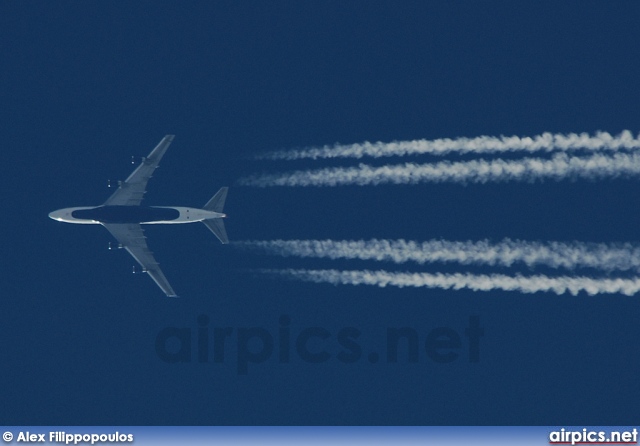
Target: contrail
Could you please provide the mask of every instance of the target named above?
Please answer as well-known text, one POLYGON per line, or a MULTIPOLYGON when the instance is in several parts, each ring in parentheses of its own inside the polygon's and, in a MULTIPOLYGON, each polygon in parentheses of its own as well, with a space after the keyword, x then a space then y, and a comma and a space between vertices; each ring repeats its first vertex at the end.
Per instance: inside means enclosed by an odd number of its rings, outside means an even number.
POLYGON ((640 271, 640 246, 635 246, 629 243, 614 245, 574 242, 567 243, 555 242, 540 243, 506 239, 500 242, 491 244, 488 240, 476 241, 457 241, 433 240, 422 242, 399 240, 380 240, 374 239, 370 241, 300 240, 237 241, 235 245, 243 248, 260 250, 277 255, 318 258, 387 261, 398 264, 413 262, 420 264, 440 262, 455 262, 465 265, 484 265, 509 267, 515 264, 523 264, 532 267, 543 265, 554 268, 563 268, 571 270, 578 268, 594 268, 610 272, 616 270, 624 271, 631 270, 640 271))
POLYGON ((327 168, 315 170, 300 170, 287 173, 255 175, 242 178, 238 181, 238 185, 263 187, 274 186, 328 186, 351 185, 410 184, 433 182, 481 183, 507 181, 531 181, 549 179, 557 180, 570 179, 592 179, 626 177, 640 174, 640 153, 619 153, 612 155, 596 154, 586 157, 570 156, 562 152, 549 159, 543 158, 526 158, 515 160, 475 160, 454 162, 444 161, 436 163, 420 164, 409 163, 376 167, 371 165, 361 164, 357 167, 327 168))
POLYGON ((326 270, 286 269, 282 270, 261 270, 263 273, 311 282, 350 285, 373 285, 381 287, 391 286, 402 287, 422 287, 460 290, 465 288, 476 291, 489 291, 493 290, 516 291, 524 293, 547 292, 553 292, 559 295, 568 292, 575 296, 581 291, 585 291, 588 295, 620 293, 629 296, 636 294, 640 289, 640 278, 624 279, 597 279, 585 277, 552 277, 541 275, 525 277, 520 275, 512 276, 493 274, 494 275, 453 274, 403 273, 384 271, 354 270, 350 271, 326 270))
POLYGON ((361 158, 366 156, 376 158, 383 157, 427 154, 436 155, 444 155, 454 152, 480 154, 514 152, 548 152, 556 150, 568 151, 577 150, 587 150, 591 151, 602 150, 615 151, 621 149, 640 149, 640 134, 635 139, 630 131, 625 130, 615 137, 606 132, 597 132, 592 136, 587 133, 580 133, 559 134, 545 133, 533 137, 503 136, 498 137, 484 136, 472 138, 466 138, 425 140, 399 141, 387 143, 380 142, 343 145, 339 144, 293 150, 287 150, 270 152, 256 156, 255 159, 284 160, 334 158, 361 158))

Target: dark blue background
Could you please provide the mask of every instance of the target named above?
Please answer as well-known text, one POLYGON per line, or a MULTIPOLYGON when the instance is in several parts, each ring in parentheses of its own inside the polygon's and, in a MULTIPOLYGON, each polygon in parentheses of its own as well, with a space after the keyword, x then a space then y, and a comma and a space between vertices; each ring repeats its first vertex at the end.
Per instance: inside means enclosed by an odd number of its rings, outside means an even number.
MULTIPOLYGON (((2 273, 2 382, 0 419, 9 424, 634 424, 638 418, 638 298, 614 295, 586 296, 331 286, 272 280, 248 272, 254 268, 295 267, 386 267, 362 262, 297 260, 255 255, 222 245, 201 225, 148 228, 149 244, 181 299, 166 299, 148 277, 129 274, 133 260, 125 253, 106 250, 111 237, 102 227, 62 225, 47 218, 48 212, 62 207, 101 204, 111 192, 105 180, 127 178, 130 156, 146 155, 166 133, 178 135, 148 189, 146 204, 201 206, 220 188, 249 173, 318 166, 315 162, 273 163, 247 160, 252 153, 322 144, 504 134, 533 135, 543 132, 639 131, 640 5, 636 1, 340 2, 63 2, 23 1, 0 3, 0 118, 2 133, 3 240, 2 273), (222 364, 196 362, 167 365, 155 352, 156 335, 167 326, 190 328, 195 336, 198 316, 205 314, 213 327, 262 327, 277 335, 280 315, 290 315, 292 332, 318 325, 335 334, 343 326, 361 329, 362 360, 349 365, 337 361, 335 338, 325 345, 335 355, 325 364, 307 364, 293 354, 290 364, 279 364, 276 354, 239 377, 233 348, 222 364), (470 315, 478 315, 484 328, 479 363, 469 363, 465 354, 451 364, 432 363, 421 348, 420 363, 370 364, 365 357, 372 350, 384 355, 385 328, 407 326, 419 331, 422 344, 429 330, 444 325, 462 333, 470 315)), ((290 238, 386 238, 466 240, 516 238, 530 240, 637 241, 640 202, 637 179, 526 184, 442 185, 318 188, 229 189, 227 230, 232 240, 290 238)), ((453 267, 433 265, 424 271, 450 271, 453 267)))

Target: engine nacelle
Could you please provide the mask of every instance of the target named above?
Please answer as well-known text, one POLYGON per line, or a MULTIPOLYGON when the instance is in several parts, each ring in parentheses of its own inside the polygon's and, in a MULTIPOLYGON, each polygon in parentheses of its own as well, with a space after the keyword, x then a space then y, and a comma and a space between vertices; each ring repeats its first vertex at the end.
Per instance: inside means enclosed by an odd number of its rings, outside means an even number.
MULTIPOLYGON (((131 164, 135 164, 135 161, 137 157, 133 156, 131 158, 131 164)), ((147 158, 145 157, 138 157, 140 158, 140 162, 143 163, 145 162, 147 158)))
POLYGON ((112 243, 113 242, 109 242, 108 247, 109 250, 118 249, 122 249, 125 247, 120 243, 118 243, 115 247, 115 249, 112 243))

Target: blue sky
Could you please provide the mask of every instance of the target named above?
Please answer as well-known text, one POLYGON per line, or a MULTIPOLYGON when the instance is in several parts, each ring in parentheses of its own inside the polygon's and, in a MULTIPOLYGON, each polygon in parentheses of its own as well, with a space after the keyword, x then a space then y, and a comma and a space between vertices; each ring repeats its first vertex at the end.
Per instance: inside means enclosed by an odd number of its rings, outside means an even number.
MULTIPOLYGON (((148 228, 149 245, 181 299, 166 299, 148 277, 130 274, 133 261, 126 253, 106 250, 111 237, 103 228, 66 225, 48 219, 46 214, 61 207, 101 204, 111 192, 106 180, 124 179, 131 172, 130 156, 145 156, 166 133, 177 136, 149 185, 145 204, 201 206, 222 186, 230 186, 226 226, 231 240, 314 239, 502 240, 637 243, 638 210, 637 178, 509 183, 257 188, 235 185, 242 176, 339 165, 358 165, 358 161, 267 161, 250 159, 256 153, 337 143, 553 133, 638 130, 639 5, 632 1, 502 2, 331 2, 291 4, 287 2, 151 2, 119 3, 26 1, 0 3, 0 36, 3 46, 0 92, 3 140, 4 229, 2 328, 5 361, 0 414, 7 424, 629 424, 637 420, 637 296, 505 292, 331 285, 272 279, 254 272, 263 268, 381 268, 373 262, 266 256, 219 244, 203 225, 148 228), (238 336, 257 326, 274 339, 273 354, 238 375, 238 336), (391 328, 408 327, 420 335, 419 362, 386 363, 385 333, 391 328), (191 330, 191 362, 166 363, 156 351, 157 338, 168 327, 191 330), (423 344, 438 326, 460 335, 459 358, 447 364, 430 361, 423 344), (328 362, 308 363, 296 353, 295 337, 309 327, 322 327, 331 337, 311 340, 309 350, 330 352, 328 362), (339 360, 338 333, 347 326, 360 331, 361 358, 347 365, 339 360), (483 329, 478 362, 469 362, 466 330, 471 316, 477 316, 483 329), (223 361, 214 363, 214 328, 231 328, 223 361), (208 362, 198 362, 198 327, 210 341, 208 362), (289 363, 280 360, 282 329, 291 333, 289 363), (376 353, 383 359, 371 364, 368 354, 376 353)), ((406 270, 449 273, 462 269, 451 264, 406 267, 406 270)), ((480 267, 462 270, 477 273, 513 271, 480 267)), ((255 352, 263 348, 259 341, 247 346, 255 352)))

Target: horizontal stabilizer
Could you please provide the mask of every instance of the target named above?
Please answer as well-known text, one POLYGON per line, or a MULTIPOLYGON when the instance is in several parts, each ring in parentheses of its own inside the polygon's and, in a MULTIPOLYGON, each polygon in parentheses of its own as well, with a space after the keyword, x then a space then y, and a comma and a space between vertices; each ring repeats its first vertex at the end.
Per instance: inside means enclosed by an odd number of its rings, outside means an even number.
MULTIPOLYGON (((223 212, 225 202, 228 191, 228 187, 223 187, 204 205, 203 209, 210 211, 221 213, 223 212)), ((224 227, 223 230, 224 233, 224 227)))
MULTIPOLYGON (((207 219, 202 221, 203 225, 204 223, 222 243, 225 244, 229 243, 229 242, 224 225, 223 218, 216 218, 214 219, 207 219)), ((226 188, 223 188, 225 193, 226 196, 226 188)), ((222 201, 224 204, 224 195, 222 201)), ((217 196, 221 192, 218 192, 217 196)))

